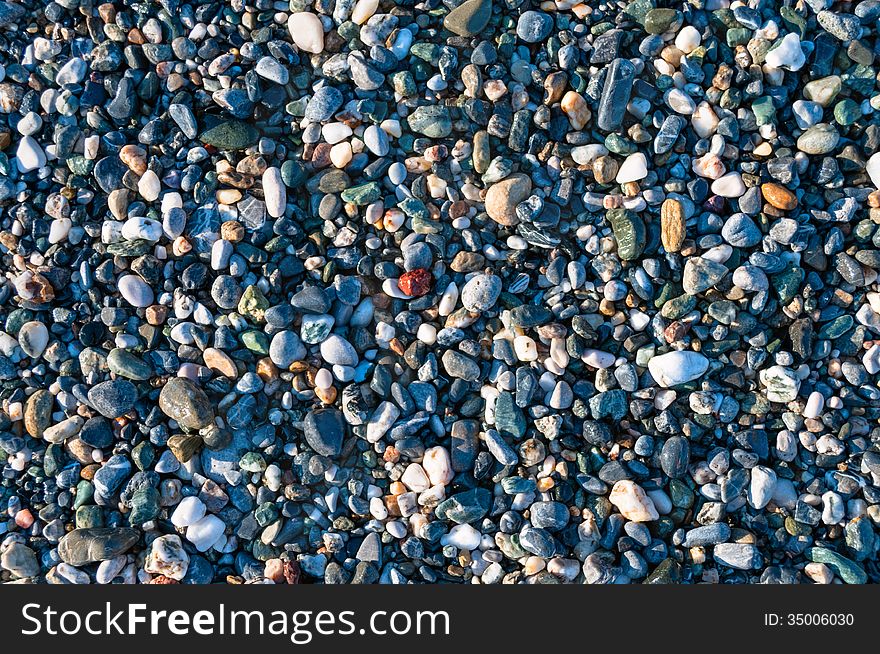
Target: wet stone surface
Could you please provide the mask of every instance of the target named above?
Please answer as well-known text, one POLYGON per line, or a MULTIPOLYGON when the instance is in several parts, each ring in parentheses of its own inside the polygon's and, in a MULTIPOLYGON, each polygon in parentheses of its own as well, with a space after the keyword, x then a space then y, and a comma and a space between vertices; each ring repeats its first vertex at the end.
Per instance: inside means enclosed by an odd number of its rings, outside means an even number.
POLYGON ((880 582, 880 284, 880 51, 878 2, 550 2, 494 0, 86 3, 0 1, 0 583, 853 583, 880 582))

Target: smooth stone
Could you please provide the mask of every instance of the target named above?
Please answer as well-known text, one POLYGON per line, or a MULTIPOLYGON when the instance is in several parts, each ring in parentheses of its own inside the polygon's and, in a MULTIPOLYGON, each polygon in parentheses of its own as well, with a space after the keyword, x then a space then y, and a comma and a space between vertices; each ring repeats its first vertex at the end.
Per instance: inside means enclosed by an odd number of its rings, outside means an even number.
MULTIPOLYGON (((635 77, 635 65, 627 59, 616 58, 609 65, 598 106, 596 121, 598 128, 606 132, 613 132, 619 129, 626 114, 626 107, 629 102, 635 77)), ((579 161, 577 163, 587 163, 579 161)))
POLYGON ((681 478, 686 474, 690 458, 690 450, 688 440, 681 436, 671 436, 664 444, 661 450, 660 457, 660 461, 661 467, 664 473, 671 478, 681 478))
POLYGON ((305 110, 305 120, 312 122, 323 122, 329 120, 339 109, 342 105, 344 99, 342 93, 337 88, 330 86, 323 86, 316 90, 309 100, 305 110))
POLYGON ((648 363, 649 371, 656 382, 661 386, 666 388, 689 382, 702 376, 709 368, 709 358, 695 351, 674 351, 665 354, 652 357, 648 363))
POLYGON ((647 160, 643 153, 637 152, 628 156, 621 165, 619 169, 615 180, 617 184, 625 184, 643 179, 648 175, 647 160))
POLYGON ((486 311, 492 309, 500 296, 502 289, 502 279, 496 275, 476 274, 462 287, 460 297, 463 306, 469 311, 486 311))
POLYGON ((773 498, 777 482, 777 475, 773 470, 765 466, 758 465, 752 468, 748 498, 749 504, 756 509, 763 509, 773 498))
POLYGON ((214 423, 214 412, 212 404, 203 390, 192 380, 181 377, 174 377, 166 382, 159 395, 159 408, 168 416, 174 420, 183 428, 197 431, 214 423))
POLYGON ((202 133, 198 138, 204 143, 215 147, 221 150, 241 150, 256 144, 259 139, 259 132, 255 127, 247 123, 236 120, 228 120, 219 123, 202 133))
POLYGON ((324 51, 324 34, 323 25, 318 16, 310 12, 295 12, 290 15, 288 22, 288 28, 294 43, 299 49, 308 53, 318 54, 324 51))
POLYGON ((444 138, 450 135, 452 131, 452 121, 447 108, 441 105, 432 105, 428 106, 418 106, 407 118, 407 122, 411 130, 430 138, 444 138))
POLYGON ((282 369, 288 369, 294 362, 302 360, 307 355, 307 351, 300 338, 295 332, 285 330, 275 334, 272 339, 269 350, 269 357, 275 365, 282 369))
POLYGON ((492 14, 492 0, 467 0, 448 13, 444 19, 444 28, 460 36, 469 37, 479 34, 487 27, 492 14))
POLYGON ((310 447, 316 452, 324 456, 335 457, 341 453, 346 430, 346 425, 342 413, 334 408, 328 407, 310 411, 306 416, 303 422, 304 435, 310 447))
POLYGON ((713 556, 716 562, 724 566, 740 570, 751 570, 756 569, 761 566, 762 557, 756 546, 752 544, 728 543, 719 543, 714 546, 713 551, 713 556))
POLYGON ((519 38, 528 43, 538 43, 543 41, 549 36, 554 24, 553 18, 549 15, 543 12, 529 10, 521 13, 516 26, 516 33, 519 38))
POLYGON ((58 544, 58 554, 62 561, 73 566, 80 566, 95 562, 109 560, 127 552, 140 538, 140 532, 134 528, 84 528, 76 529, 66 534, 58 544))
POLYGON ((682 278, 682 283, 685 293, 689 295, 696 295, 709 289, 722 280, 729 271, 727 267, 722 264, 703 257, 691 257, 686 261, 682 278))
POLYGON ((42 168, 46 165, 47 161, 46 155, 43 149, 33 137, 29 136, 23 136, 19 142, 16 152, 16 160, 19 171, 25 173, 42 168))
POLYGON ((723 238, 732 246, 746 248, 753 247, 759 243, 762 238, 762 234, 760 230, 754 222, 748 215, 741 213, 737 213, 728 218, 723 227, 721 233, 723 238))
POLYGON ((840 135, 834 126, 826 123, 819 123, 809 128, 797 138, 797 148, 801 151, 813 155, 818 155, 827 154, 833 151, 836 147, 840 139, 840 135))
POLYGON ((186 528, 186 539, 200 552, 206 552, 223 536, 226 525, 221 519, 213 515, 206 515, 198 521, 186 528))
POLYGON ((152 368, 135 354, 127 350, 119 348, 115 348, 107 355, 107 365, 111 372, 118 376, 137 381, 144 381, 151 378, 153 374, 152 368))
POLYGON ((118 418, 131 410, 138 398, 138 391, 133 383, 124 379, 114 379, 97 384, 88 391, 88 398, 91 405, 102 415, 111 419, 118 418))
POLYGON ((320 348, 321 356, 325 362, 331 365, 350 366, 356 366, 359 360, 358 354, 354 347, 347 340, 336 334, 330 334, 325 341, 321 343, 320 348))
POLYGON ((647 522, 659 519, 659 515, 652 500, 639 485, 630 480, 619 480, 614 485, 608 499, 620 512, 626 519, 635 522, 647 522))
POLYGON ((49 342, 49 332, 46 326, 42 322, 36 321, 29 321, 21 326, 18 335, 18 343, 27 356, 37 360, 44 353, 49 342))
POLYGON ((287 197, 286 188, 282 180, 280 169, 274 166, 266 169, 262 176, 262 181, 266 210, 269 215, 276 218, 284 216, 287 202, 287 197))
POLYGON ((487 189, 485 200, 485 209, 490 218, 501 225, 510 226, 520 222, 516 212, 516 206, 530 195, 532 187, 531 179, 527 175, 516 173, 499 182, 494 184, 487 189))
POLYGON ((154 301, 154 295, 152 290, 149 285, 136 275, 124 275, 117 281, 117 287, 122 297, 132 306, 141 308, 150 306, 154 301))

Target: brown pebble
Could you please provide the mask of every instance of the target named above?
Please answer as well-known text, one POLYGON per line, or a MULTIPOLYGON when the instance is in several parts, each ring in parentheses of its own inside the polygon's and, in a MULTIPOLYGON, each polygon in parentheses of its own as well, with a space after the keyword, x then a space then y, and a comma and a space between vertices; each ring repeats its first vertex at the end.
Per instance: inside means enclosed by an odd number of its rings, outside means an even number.
POLYGON ((454 220, 455 219, 464 216, 468 213, 469 207, 468 202, 461 200, 457 200, 459 201, 452 202, 449 208, 449 217, 454 220))
POLYGON ((122 147, 119 152, 119 159, 131 170, 139 175, 143 175, 147 169, 147 155, 146 150, 136 145, 130 144, 122 147))
POLYGON ((774 207, 786 211, 792 210, 798 206, 797 197, 793 192, 781 185, 776 183, 764 183, 761 188, 762 194, 765 200, 774 207))
POLYGON ((672 198, 667 198, 661 206, 661 239, 664 249, 668 252, 672 253, 677 252, 681 249, 686 233, 686 226, 683 208, 680 201, 672 198))
POLYGON ((616 160, 609 156, 600 156, 593 161, 592 168, 593 174, 597 183, 605 185, 613 182, 618 172, 619 166, 616 160))
POLYGON ((206 366, 218 374, 231 379, 237 379, 238 375, 237 369, 234 362, 230 356, 224 352, 212 347, 208 347, 203 353, 203 358, 206 366))
POLYGON ((236 164, 236 171, 245 175, 249 175, 254 177, 261 176, 268 166, 268 165, 264 157, 260 154, 254 154, 246 157, 236 164))
POLYGON ((226 221, 221 224, 220 234, 222 239, 233 243, 241 241, 244 237, 245 230, 242 224, 235 221, 226 221))
POLYGON ((145 313, 147 323, 153 326, 157 326, 163 324, 167 318, 168 308, 162 305, 152 305, 146 308, 145 313))
POLYGON ((333 404, 337 397, 337 392, 335 387, 331 386, 326 389, 315 388, 315 394, 322 403, 327 404, 333 404))
POLYGON ((548 74, 544 82, 544 88, 545 94, 542 102, 547 106, 551 106, 561 100, 568 83, 568 74, 563 71, 559 71, 548 74))
POLYGON ((256 372, 260 379, 266 382, 272 381, 278 378, 278 370, 274 363, 268 358, 263 358, 257 361, 256 372))

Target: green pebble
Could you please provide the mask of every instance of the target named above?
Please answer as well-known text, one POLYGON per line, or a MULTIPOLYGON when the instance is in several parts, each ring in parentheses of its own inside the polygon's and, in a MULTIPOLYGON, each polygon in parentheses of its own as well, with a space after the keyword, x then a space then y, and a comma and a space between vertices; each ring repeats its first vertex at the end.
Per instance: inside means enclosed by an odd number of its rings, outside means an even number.
POLYGON ((611 133, 605 139, 604 145, 610 152, 621 155, 628 155, 633 153, 638 149, 636 145, 629 140, 617 134, 611 133))
POLYGON ((430 138, 444 138, 450 135, 452 131, 452 121, 447 107, 440 105, 418 106, 407 118, 407 122, 411 130, 430 138))
POLYGON ((774 123, 775 115, 776 111, 771 98, 768 96, 762 96, 753 101, 751 108, 755 116, 757 125, 759 126, 774 123))
POLYGON ((202 143, 213 146, 221 150, 240 150, 256 144, 260 137, 260 132, 253 126, 237 120, 228 120, 218 124, 202 133, 198 138, 202 143))
POLYGON ((804 272, 802 268, 796 266, 792 266, 775 275, 771 276, 771 284, 778 294, 781 302, 786 305, 793 300, 799 292, 801 283, 804 279, 804 272))
POLYGON ((131 511, 128 517, 130 526, 140 526, 154 519, 159 515, 160 510, 160 495, 158 490, 150 485, 134 492, 131 498, 131 511))
POLYGON ((854 316, 846 314, 838 317, 822 326, 817 335, 821 339, 825 339, 829 340, 838 338, 842 336, 852 328, 854 324, 854 316))
POLYGON ((740 45, 744 45, 748 43, 752 34, 751 30, 744 28, 736 28, 732 29, 729 29, 726 35, 726 42, 729 47, 733 48, 740 45))
POLYGON ((670 496, 673 506, 684 509, 688 509, 692 507, 695 499, 694 493, 687 485, 684 481, 677 479, 671 479, 669 487, 670 491, 670 496))
POLYGON ((150 379, 153 375, 152 368, 138 356, 128 350, 121 348, 114 348, 108 355, 106 361, 108 367, 111 372, 118 376, 133 380, 142 381, 150 379))
POLYGON ((292 160, 286 160, 282 165, 280 170, 282 179, 285 185, 290 188, 295 188, 305 181, 307 173, 304 166, 301 162, 292 160))
POLYGON ((247 349, 260 355, 267 355, 269 351, 269 340, 267 335, 262 332, 254 330, 247 330, 241 334, 241 339, 242 343, 247 349))
POLYGON ((814 562, 827 564, 846 584, 863 584, 867 583, 868 578, 863 568, 858 564, 832 550, 822 547, 811 547, 806 550, 807 558, 814 562))
POLYGON ((263 322, 265 319, 265 311, 271 306, 269 302, 258 287, 252 284, 247 287, 242 295, 237 308, 239 314, 256 322, 263 322))
POLYGON ((361 185, 346 189, 342 192, 341 197, 344 202, 360 206, 370 204, 381 198, 381 186, 376 182, 370 182, 361 185))
POLYGON ((609 210, 606 215, 606 219, 611 224, 617 245, 618 256, 623 260, 634 260, 640 256, 646 246, 646 229, 643 219, 636 213, 627 209, 618 208, 609 210))
POLYGON ((75 514, 75 528, 95 528, 104 526, 104 519, 102 507, 95 505, 85 505, 77 508, 75 514))
POLYGON ((645 14, 644 24, 645 30, 648 34, 657 35, 673 30, 676 25, 680 25, 683 19, 682 14, 678 10, 666 8, 657 8, 649 11, 645 14))
POLYGON ((846 99, 837 103, 834 108, 834 118, 837 123, 843 126, 848 126, 853 124, 861 117, 862 113, 859 104, 851 99, 846 99))
POLYGON ((664 318, 671 320, 679 319, 694 309, 697 301, 696 296, 685 294, 671 298, 662 305, 661 313, 664 318))
POLYGON ((429 220, 431 215, 423 201, 413 197, 408 197, 398 203, 398 207, 408 216, 412 218, 418 218, 424 220, 429 220))
POLYGON ((149 469, 155 457, 155 451, 150 441, 143 441, 133 448, 131 457, 133 461, 139 470, 143 471, 149 469))
POLYGON ((395 92, 404 97, 416 95, 417 91, 417 87, 411 71, 401 71, 391 75, 391 81, 395 92))

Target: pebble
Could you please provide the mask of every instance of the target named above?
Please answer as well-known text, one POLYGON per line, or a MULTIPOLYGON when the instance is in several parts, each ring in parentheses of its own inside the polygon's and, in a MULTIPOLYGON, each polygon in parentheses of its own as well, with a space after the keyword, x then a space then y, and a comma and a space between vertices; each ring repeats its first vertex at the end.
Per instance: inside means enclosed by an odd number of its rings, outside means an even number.
POLYGON ((121 295, 131 306, 138 307, 146 307, 151 305, 154 300, 154 295, 152 289, 139 277, 135 275, 124 275, 117 281, 117 286, 121 295))
POLYGON ((45 351, 48 345, 50 336, 47 328, 42 322, 36 321, 30 321, 20 326, 18 337, 18 341, 19 345, 26 355, 32 359, 39 359, 45 351))
POLYGON ((522 174, 516 174, 490 186, 486 194, 485 203, 486 212, 492 220, 502 225, 515 225, 519 220, 516 213, 516 206, 528 197, 532 186, 530 178, 522 174))
POLYGON ((324 408, 312 411, 308 413, 303 423, 305 439, 316 452, 324 456, 332 457, 340 455, 345 435, 345 422, 342 415, 338 410, 331 408, 324 408))
POLYGON ((182 581, 186 576, 189 567, 190 557, 185 550, 179 536, 174 534, 160 536, 151 542, 144 566, 145 571, 178 581, 182 581))
POLYGON ((645 155, 641 153, 633 153, 626 158, 619 168, 615 179, 616 183, 621 184, 638 181, 645 178, 648 172, 647 167, 647 161, 645 155))
POLYGON ((704 375, 709 367, 709 360, 702 354, 690 351, 676 351, 652 357, 648 362, 648 367, 654 380, 661 386, 666 388, 690 382, 704 375))
POLYGON ((139 534, 137 530, 123 527, 117 528, 80 528, 72 530, 62 537, 57 548, 58 555, 62 561, 72 566, 80 566, 95 562, 109 560, 127 552, 139 539, 139 534))
POLYGON ((462 288, 460 297, 462 305, 469 311, 487 311, 493 308, 502 291, 502 282, 500 278, 494 275, 478 274, 471 278, 462 288))
POLYGON ((281 173, 279 169, 273 166, 266 169, 262 175, 262 181, 266 210, 269 215, 276 218, 284 216, 287 203, 287 195, 286 188, 282 180, 281 173))
POLYGON ((222 520, 214 515, 207 515, 186 528, 186 538, 195 548, 198 552, 206 552, 220 540, 223 535, 226 526, 222 520))
POLYGON ((206 394, 196 383, 189 379, 181 377, 176 377, 166 382, 159 395, 158 402, 159 408, 169 417, 177 422, 181 427, 196 430, 206 427, 212 423, 214 418, 214 411, 206 394))
POLYGON ((639 485, 629 480, 621 480, 616 482, 612 488, 608 499, 620 512, 626 519, 635 522, 649 522, 659 519, 659 515, 652 500, 639 485))
POLYGON ((806 57, 801 46, 800 39, 796 33, 790 32, 782 37, 765 55, 765 61, 766 65, 772 68, 783 69, 791 71, 798 71, 806 64, 806 57))
POLYGON ((288 22, 288 27, 295 45, 301 50, 308 53, 320 54, 324 49, 324 33, 323 26, 318 16, 310 12, 296 12, 290 15, 288 22))
POLYGON ((516 33, 519 38, 528 43, 537 43, 541 42, 548 37, 553 27, 553 20, 549 15, 543 12, 535 11, 525 11, 519 17, 516 28, 516 33))
POLYGON ((761 563, 761 556, 756 546, 752 544, 730 543, 719 543, 714 546, 713 551, 713 557, 715 561, 721 565, 740 570, 750 570, 759 567, 761 563))
POLYGON ((444 19, 443 24, 446 29, 460 36, 469 37, 480 34, 487 26, 491 17, 492 9, 492 0, 467 0, 450 11, 444 19))

